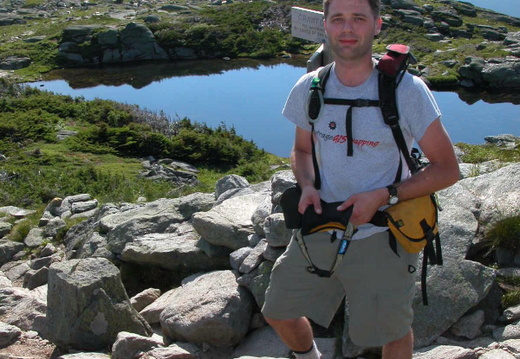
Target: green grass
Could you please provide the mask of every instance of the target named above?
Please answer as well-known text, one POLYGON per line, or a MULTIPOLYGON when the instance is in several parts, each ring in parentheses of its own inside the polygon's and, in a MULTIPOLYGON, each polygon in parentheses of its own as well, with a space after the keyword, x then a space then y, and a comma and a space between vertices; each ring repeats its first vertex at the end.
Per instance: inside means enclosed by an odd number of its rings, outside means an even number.
POLYGON ((213 192, 215 182, 226 174, 234 173, 244 176, 252 183, 267 180, 273 172, 272 165, 280 165, 286 161, 257 148, 255 144, 237 135, 234 129, 222 125, 215 129, 186 119, 180 119, 172 123, 160 116, 140 109, 135 106, 103 100, 88 101, 15 85, 6 80, 0 80, 0 152, 7 156, 9 160, 0 162, 0 170, 9 180, 4 181, 0 189, 0 205, 13 205, 36 209, 55 198, 86 192, 101 202, 134 202, 140 197, 145 197, 149 200, 174 197, 198 191, 213 192), (190 163, 200 169, 199 180, 201 185, 194 187, 177 186, 166 181, 144 179, 139 174, 144 170, 141 158, 153 155, 156 159, 169 158, 190 163), (64 128, 76 130, 78 135, 59 142, 55 139, 57 131, 64 128))
POLYGON ((515 216, 503 219, 494 224, 492 228, 487 232, 486 236, 486 240, 492 248, 504 248, 509 250, 513 252, 520 252, 520 215, 515 216))
POLYGON ((498 160, 501 162, 520 162, 520 146, 518 146, 514 149, 503 149, 492 144, 476 145, 461 143, 457 143, 456 146, 462 150, 464 154, 461 156, 461 160, 466 163, 472 163, 477 164, 493 160, 498 160))
POLYGON ((22 221, 18 221, 13 227, 10 232, 8 236, 10 240, 17 242, 23 242, 30 230, 37 227, 40 219, 43 213, 45 206, 39 206, 35 213, 31 214, 26 217, 22 221))

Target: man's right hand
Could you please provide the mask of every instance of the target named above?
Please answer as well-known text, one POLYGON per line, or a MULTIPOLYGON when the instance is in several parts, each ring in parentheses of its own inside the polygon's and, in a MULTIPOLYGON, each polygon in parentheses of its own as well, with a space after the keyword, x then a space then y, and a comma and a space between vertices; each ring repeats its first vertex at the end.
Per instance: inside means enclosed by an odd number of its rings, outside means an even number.
POLYGON ((308 206, 313 205, 314 209, 317 214, 321 214, 322 210, 321 205, 319 193, 314 186, 307 186, 302 188, 302 192, 299 203, 298 207, 298 211, 303 215, 308 206))

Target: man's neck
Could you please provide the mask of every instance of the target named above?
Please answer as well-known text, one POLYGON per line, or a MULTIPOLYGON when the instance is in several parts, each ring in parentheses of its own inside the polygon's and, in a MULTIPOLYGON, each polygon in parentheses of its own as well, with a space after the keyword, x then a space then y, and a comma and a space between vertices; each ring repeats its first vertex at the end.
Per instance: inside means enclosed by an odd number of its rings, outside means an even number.
POLYGON ((362 61, 349 62, 341 59, 336 59, 335 64, 335 73, 341 83, 346 86, 351 87, 355 87, 360 85, 364 83, 370 76, 374 67, 374 63, 371 56, 362 61))

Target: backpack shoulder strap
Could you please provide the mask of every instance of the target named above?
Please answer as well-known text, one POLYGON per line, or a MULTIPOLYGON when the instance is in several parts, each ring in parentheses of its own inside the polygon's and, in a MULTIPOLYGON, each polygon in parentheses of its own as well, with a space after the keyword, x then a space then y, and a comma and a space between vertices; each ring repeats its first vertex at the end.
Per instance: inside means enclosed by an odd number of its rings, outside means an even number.
MULTIPOLYGON (((405 73, 409 63, 415 63, 416 59, 409 51, 409 47, 405 45, 395 44, 387 46, 388 51, 378 63, 377 68, 380 72, 379 77, 379 100, 382 113, 385 123, 391 128, 395 141, 407 164, 410 170, 414 173, 418 171, 418 167, 411 157, 410 152, 406 144, 399 122, 399 116, 396 97, 396 90, 405 73)), ((397 181, 399 174, 395 176, 397 181)))
POLYGON ((331 63, 321 68, 318 72, 318 77, 313 78, 309 92, 307 103, 307 113, 309 122, 311 126, 311 132, 310 137, 312 148, 312 158, 315 178, 314 183, 316 189, 321 189, 321 177, 316 152, 316 147, 314 139, 314 124, 321 116, 324 105, 324 99, 323 95, 325 90, 325 86, 330 74, 333 63, 331 63))
POLYGON ((320 68, 316 77, 313 78, 309 91, 308 99, 307 104, 307 113, 309 122, 311 125, 319 119, 323 110, 324 102, 323 98, 325 90, 325 86, 330 74, 333 63, 330 63, 325 66, 320 68))

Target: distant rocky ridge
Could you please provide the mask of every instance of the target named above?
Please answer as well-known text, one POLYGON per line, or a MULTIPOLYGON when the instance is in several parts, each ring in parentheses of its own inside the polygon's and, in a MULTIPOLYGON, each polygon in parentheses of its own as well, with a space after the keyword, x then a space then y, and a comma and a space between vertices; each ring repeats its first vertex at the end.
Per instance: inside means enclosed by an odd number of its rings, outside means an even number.
MULTIPOLYGON (((510 55, 486 60, 477 56, 469 56, 463 63, 447 60, 442 63, 447 68, 456 68, 460 79, 456 86, 497 89, 509 91, 520 88, 520 32, 508 31, 508 26, 520 27, 520 19, 490 11, 478 9, 471 4, 452 0, 436 0, 444 6, 440 10, 430 5, 419 6, 413 0, 383 0, 384 27, 407 25, 419 26, 428 32, 424 35, 430 42, 441 42, 446 44, 446 51, 460 51, 449 46, 451 39, 457 38, 470 39, 479 34, 486 40, 476 46, 479 51, 494 44, 500 44, 510 55), (500 26, 486 26, 464 21, 462 16, 473 18, 481 17, 505 24, 500 26)), ((225 57, 226 54, 209 53, 203 49, 196 49, 189 46, 181 46, 167 47, 159 45, 146 23, 161 21, 161 12, 186 10, 186 7, 155 2, 155 12, 140 6, 148 2, 141 1, 128 5, 117 7, 113 4, 112 9, 95 15, 129 20, 127 24, 121 27, 108 27, 100 25, 71 25, 64 30, 59 41, 59 56, 64 66, 80 66, 121 63, 148 60, 174 60, 219 57, 225 57)), ((52 17, 53 11, 66 6, 93 8, 97 4, 77 1, 64 1, 58 3, 58 9, 48 4, 40 8, 24 9, 14 6, 7 6, 0 10, 0 26, 25 23, 36 17, 52 17)), ((0 69, 8 70, 26 67, 31 63, 31 59, 23 56, 10 56, 0 60, 0 69)), ((290 29, 290 15, 281 12, 275 20, 281 28, 290 29)), ((428 64, 420 64, 410 71, 426 78, 429 74, 428 64)), ((28 36, 23 41, 38 42, 46 37, 28 36)), ((447 82, 446 86, 453 86, 453 82, 447 82)))
MULTIPOLYGON (((278 202, 282 192, 295 182, 291 171, 281 169, 267 182, 251 185, 243 178, 235 175, 226 176, 217 182, 214 193, 198 193, 174 199, 162 199, 151 202, 100 204, 87 193, 54 200, 46 208, 38 226, 30 230, 23 243, 9 240, 13 221, 21 221, 33 212, 17 207, 0 207, 0 259, 0 356, 18 348, 24 343, 38 343, 47 351, 54 346, 53 359, 120 358, 202 358, 287 358, 287 349, 266 324, 259 312, 273 264, 288 243, 291 233, 285 226, 278 202), (71 217, 85 218, 63 235, 62 231, 71 217), (55 244, 58 233, 62 233, 63 244, 55 244)), ((520 356, 520 308, 501 308, 500 300, 503 292, 496 277, 518 277, 520 273, 519 253, 500 253, 497 270, 475 261, 484 235, 495 221, 520 213, 520 163, 491 163, 479 165, 461 164, 461 180, 455 185, 439 193, 441 206, 440 223, 443 244, 444 266, 429 266, 428 277, 429 306, 423 306, 419 289, 414 300, 416 349, 414 358, 460 359, 465 358, 512 358, 520 356)), ((326 359, 363 356, 375 349, 355 347, 346 337, 341 344, 342 352, 336 351, 336 338, 320 337, 318 341, 326 359)), ((488 139, 504 146, 517 140, 512 135, 488 139)), ((31 358, 45 359, 52 357, 40 355, 31 358)), ((348 309, 344 318, 348 327, 348 309)))

